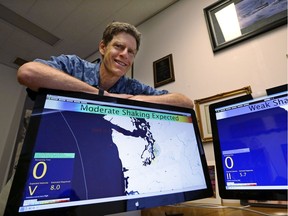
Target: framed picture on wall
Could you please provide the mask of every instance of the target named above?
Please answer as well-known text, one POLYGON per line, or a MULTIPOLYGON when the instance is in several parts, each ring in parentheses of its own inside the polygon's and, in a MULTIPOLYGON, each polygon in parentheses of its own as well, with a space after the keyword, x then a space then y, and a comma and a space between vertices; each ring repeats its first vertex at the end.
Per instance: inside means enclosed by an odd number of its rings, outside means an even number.
POLYGON ((215 52, 244 40, 268 31, 287 23, 287 0, 261 0, 257 1, 253 0, 221 0, 223 1, 218 1, 204 9, 204 13, 212 47, 213 51, 215 52))
POLYGON ((154 83, 154 87, 156 88, 169 83, 175 81, 174 71, 173 64, 172 54, 170 54, 158 60, 153 62, 154 83))
POLYGON ((194 101, 197 118, 202 142, 210 142, 213 140, 212 137, 212 131, 210 122, 209 105, 213 103, 216 103, 221 101, 230 99, 234 97, 240 96, 247 95, 252 93, 251 87, 247 86, 239 89, 218 94, 200 99, 198 99, 194 101))

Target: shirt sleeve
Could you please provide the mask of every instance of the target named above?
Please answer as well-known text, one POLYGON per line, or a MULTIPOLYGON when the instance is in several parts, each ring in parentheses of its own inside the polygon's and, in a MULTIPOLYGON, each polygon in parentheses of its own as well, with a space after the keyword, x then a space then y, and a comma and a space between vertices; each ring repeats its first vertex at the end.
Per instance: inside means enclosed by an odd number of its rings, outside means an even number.
POLYGON ((75 55, 61 55, 56 57, 52 56, 50 60, 35 59, 34 62, 39 62, 45 64, 62 71, 72 76, 89 84, 94 86, 98 85, 98 78, 96 75, 96 69, 97 65, 82 59, 75 55))
MULTIPOLYGON (((45 64, 54 68, 60 70, 93 86, 97 86, 99 80, 97 75, 96 72, 99 67, 99 61, 98 64, 94 64, 79 58, 78 56, 74 55, 61 55, 57 57, 53 56, 52 56, 50 60, 36 59, 35 58, 34 62, 39 62, 43 64, 45 64)), ((27 93, 30 98, 34 101, 36 98, 37 94, 38 93, 28 88, 26 88, 27 93)))
POLYGON ((81 61, 80 60, 77 56, 73 55, 61 55, 59 56, 53 56, 49 59, 51 60, 36 59, 33 61, 38 62, 39 62, 50 66, 57 69, 65 72, 72 75, 75 74, 75 69, 80 67, 78 66, 81 65, 81 61))

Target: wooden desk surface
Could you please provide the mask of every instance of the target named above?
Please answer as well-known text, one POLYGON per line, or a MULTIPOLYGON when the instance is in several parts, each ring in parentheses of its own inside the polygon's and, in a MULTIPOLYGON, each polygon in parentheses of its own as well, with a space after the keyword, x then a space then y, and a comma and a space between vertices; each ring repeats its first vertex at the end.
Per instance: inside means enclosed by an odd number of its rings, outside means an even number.
POLYGON ((281 208, 246 207, 238 205, 220 206, 220 204, 218 208, 210 206, 205 207, 201 204, 195 204, 187 206, 171 206, 159 207, 150 209, 142 210, 141 212, 141 216, 252 216, 267 215, 288 216, 287 209, 281 208))

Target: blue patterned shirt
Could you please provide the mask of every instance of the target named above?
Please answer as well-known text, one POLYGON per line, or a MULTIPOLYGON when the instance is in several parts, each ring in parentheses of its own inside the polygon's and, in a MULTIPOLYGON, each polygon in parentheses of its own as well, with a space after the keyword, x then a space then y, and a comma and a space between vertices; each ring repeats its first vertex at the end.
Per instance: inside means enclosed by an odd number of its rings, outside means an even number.
MULTIPOLYGON (((61 55, 57 57, 52 56, 50 60, 35 59, 34 61, 38 62, 43 63, 50 66, 65 72, 76 78, 85 82, 95 87, 99 85, 100 77, 100 66, 101 62, 99 61, 94 64, 82 59, 75 55, 61 55)), ((136 80, 123 76, 107 91, 113 93, 123 94, 140 95, 159 95, 166 94, 169 92, 166 90, 157 90, 147 85, 143 84, 136 80)))

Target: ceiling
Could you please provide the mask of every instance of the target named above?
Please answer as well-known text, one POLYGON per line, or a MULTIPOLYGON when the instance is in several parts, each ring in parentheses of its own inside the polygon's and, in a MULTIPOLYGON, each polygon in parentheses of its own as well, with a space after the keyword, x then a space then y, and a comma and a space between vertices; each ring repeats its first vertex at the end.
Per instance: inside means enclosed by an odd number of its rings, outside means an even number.
POLYGON ((130 23, 137 26, 168 7, 179 0, 0 0, 0 63, 17 69, 23 62, 32 60, 36 58, 42 58, 46 59, 53 55, 68 54, 75 54, 85 59, 97 51, 99 42, 101 39, 103 31, 106 25, 112 21, 121 21, 130 23))

